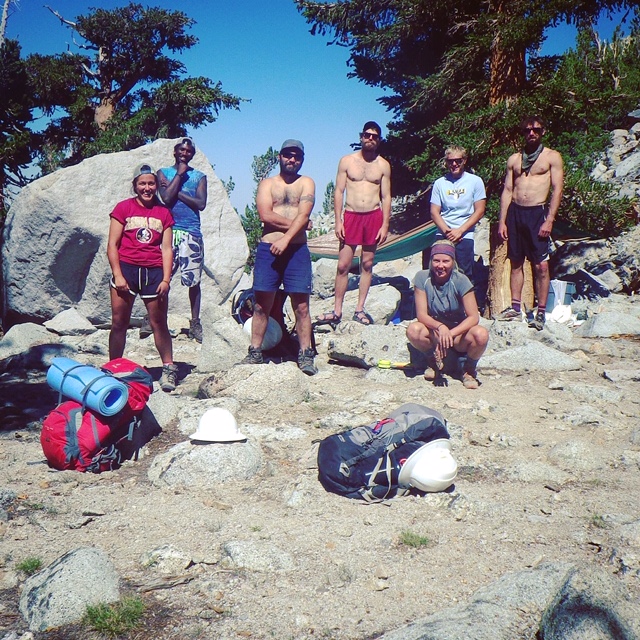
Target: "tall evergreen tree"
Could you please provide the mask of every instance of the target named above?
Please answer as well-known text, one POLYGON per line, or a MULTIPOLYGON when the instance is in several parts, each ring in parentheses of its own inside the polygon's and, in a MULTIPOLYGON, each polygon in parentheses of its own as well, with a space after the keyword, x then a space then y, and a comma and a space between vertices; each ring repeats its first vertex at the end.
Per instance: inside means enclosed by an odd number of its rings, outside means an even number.
MULTIPOLYGON (((65 164, 72 164, 94 154, 132 148, 160 136, 173 137, 185 135, 187 127, 196 127, 215 120, 220 110, 227 108, 239 108, 241 99, 222 90, 221 84, 204 77, 185 77, 186 68, 179 60, 169 56, 193 47, 198 40, 187 32, 194 22, 185 13, 131 3, 124 7, 108 10, 99 8, 72 21, 55 12, 60 21, 74 32, 74 43, 78 37, 79 53, 65 53, 49 56, 35 54, 28 57, 27 63, 33 82, 33 92, 36 103, 52 119, 40 136, 41 147, 46 150, 49 159, 65 155, 65 164)), ((42 157, 42 163, 47 169, 47 158, 42 157)))
POLYGON ((278 164, 278 152, 270 146, 265 153, 259 156, 254 156, 252 164, 252 174, 255 185, 253 193, 253 205, 245 207, 245 212, 241 219, 242 225, 246 235, 250 253, 246 267, 247 272, 250 272, 254 265, 257 246, 262 236, 262 225, 255 202, 257 194, 258 187, 261 181, 268 177, 273 170, 278 164))
MULTIPOLYGON (((414 193, 441 174, 442 151, 448 144, 457 143, 469 149, 475 169, 484 177, 490 196, 500 190, 506 159, 521 142, 518 125, 523 115, 538 114, 547 118, 548 142, 560 149, 569 163, 583 164, 584 143, 577 148, 564 142, 608 126, 621 126, 627 112, 636 107, 640 87, 631 57, 618 56, 617 65, 623 70, 617 76, 595 70, 606 64, 591 27, 599 16, 626 7, 638 12, 638 1, 564 0, 352 0, 327 2, 294 0, 312 28, 312 33, 332 36, 331 43, 350 48, 350 75, 368 84, 386 89, 389 93, 380 98, 393 115, 385 154, 394 164, 394 194, 414 193), (567 20, 578 27, 582 37, 572 57, 538 55, 547 29, 567 20), (608 97, 599 108, 584 101, 587 94, 602 90, 608 97)), ((637 20, 632 21, 630 50, 636 50, 640 31, 637 20)), ((594 230, 598 230, 597 214, 593 216, 594 230)))
POLYGON ((11 189, 23 186, 26 182, 24 171, 31 158, 31 135, 27 125, 32 121, 31 110, 32 102, 28 75, 20 55, 20 46, 15 40, 5 39, 0 47, 0 224, 4 220, 11 189))

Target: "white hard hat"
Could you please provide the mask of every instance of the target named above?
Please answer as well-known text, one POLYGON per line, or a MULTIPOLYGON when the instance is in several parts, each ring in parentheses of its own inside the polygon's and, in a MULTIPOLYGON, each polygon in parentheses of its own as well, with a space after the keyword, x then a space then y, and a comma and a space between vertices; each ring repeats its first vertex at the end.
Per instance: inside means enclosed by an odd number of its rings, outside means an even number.
POLYGON ((239 431, 236 420, 232 413, 224 408, 216 407, 207 410, 200 418, 197 431, 189 437, 192 440, 211 442, 233 442, 246 440, 246 436, 239 431))
POLYGON ((457 464, 450 452, 451 446, 449 439, 441 438, 432 441, 424 445, 410 455, 400 470, 398 483, 402 486, 414 487, 426 492, 437 492, 445 490, 453 483, 457 475, 457 464))
MULTIPOLYGON (((264 350, 271 349, 278 345, 282 338, 282 329, 278 322, 271 317, 269 317, 266 333, 265 333, 261 347, 264 350)), ((243 325, 244 331, 251 336, 253 317, 250 317, 243 325)))

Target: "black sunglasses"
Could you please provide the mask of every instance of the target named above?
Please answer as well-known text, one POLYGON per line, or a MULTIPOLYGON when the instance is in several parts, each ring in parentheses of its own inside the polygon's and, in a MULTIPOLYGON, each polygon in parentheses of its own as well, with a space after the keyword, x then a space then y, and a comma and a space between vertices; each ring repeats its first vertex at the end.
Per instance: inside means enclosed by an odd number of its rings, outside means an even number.
POLYGON ((533 132, 537 134, 542 134, 544 128, 540 127, 524 127, 523 130, 524 133, 527 134, 530 132, 533 132))

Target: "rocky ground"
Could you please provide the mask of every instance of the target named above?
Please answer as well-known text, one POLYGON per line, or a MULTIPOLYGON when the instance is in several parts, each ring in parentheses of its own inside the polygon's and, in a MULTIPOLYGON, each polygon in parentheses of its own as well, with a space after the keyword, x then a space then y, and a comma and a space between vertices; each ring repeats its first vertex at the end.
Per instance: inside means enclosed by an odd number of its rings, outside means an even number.
MULTIPOLYGON (((25 420, 24 405, 53 407, 56 399, 36 370, 27 379, 8 372, 1 377, 4 406, 0 442, 0 491, 16 492, 0 523, 0 633, 16 638, 28 630, 16 607, 25 576, 16 567, 26 557, 38 557, 46 566, 67 551, 88 545, 104 548, 122 578, 122 590, 141 596, 148 606, 144 627, 127 637, 139 639, 328 638, 338 640, 374 638, 401 625, 466 601, 477 589, 512 571, 558 561, 598 566, 626 585, 634 598, 640 597, 640 535, 628 536, 638 519, 640 440, 638 381, 611 382, 602 376, 606 369, 636 369, 640 343, 632 338, 574 339, 565 351, 581 362, 580 370, 515 372, 481 368, 481 388, 471 392, 453 379, 447 387, 434 387, 419 374, 342 366, 326 358, 330 333, 318 335, 318 376, 305 379, 306 393, 295 402, 237 402, 235 413, 241 428, 261 449, 266 461, 263 473, 251 480, 226 482, 207 490, 155 486, 146 475, 156 455, 187 439, 175 419, 144 451, 144 456, 115 472, 93 475, 52 471, 42 461, 37 410, 25 420), (405 402, 417 402, 440 410, 447 418, 460 475, 447 493, 410 496, 370 506, 326 493, 317 481, 316 442, 331 433, 382 417, 405 402), (410 533, 419 537, 412 547, 410 533)), ((146 364, 158 378, 159 366, 151 340, 139 341, 132 330, 127 357, 146 364)), ((200 347, 181 334, 175 338, 176 357, 184 374, 197 364, 200 347)), ((94 637, 78 625, 49 633, 33 633, 34 639, 74 639, 94 637)), ((172 395, 194 399, 205 374, 190 373, 172 395)), ((535 628, 523 605, 521 621, 514 621, 514 638, 535 638, 535 628)), ((85 360, 104 362, 98 350, 85 360)), ((93 340, 105 345, 106 331, 93 340)))

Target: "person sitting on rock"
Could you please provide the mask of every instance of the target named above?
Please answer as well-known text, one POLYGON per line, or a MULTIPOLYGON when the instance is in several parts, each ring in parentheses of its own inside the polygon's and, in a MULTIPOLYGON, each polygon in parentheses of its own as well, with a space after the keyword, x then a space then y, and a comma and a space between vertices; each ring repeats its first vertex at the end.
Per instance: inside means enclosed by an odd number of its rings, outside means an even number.
POLYGON ((489 337, 486 329, 479 325, 479 311, 472 284, 468 277, 457 270, 455 259, 455 245, 447 240, 437 240, 431 247, 430 269, 421 271, 415 276, 414 287, 417 319, 408 326, 406 334, 409 341, 417 350, 427 354, 428 367, 424 375, 425 379, 440 384, 440 375, 447 352, 452 349, 460 355, 466 354, 462 377, 463 386, 468 389, 477 389, 479 385, 477 378, 477 362, 486 349, 489 337))
POLYGON ((157 197, 158 181, 152 168, 147 164, 142 164, 134 171, 133 188, 136 196, 118 203, 110 215, 110 224, 107 248, 107 255, 112 272, 111 289, 112 325, 109 337, 109 359, 115 359, 123 356, 132 309, 136 295, 140 295, 145 305, 153 332, 156 347, 161 358, 163 366, 160 384, 164 392, 176 389, 178 367, 173 363, 172 342, 167 323, 168 297, 173 259, 172 238, 173 217, 169 209, 162 204, 157 197))

